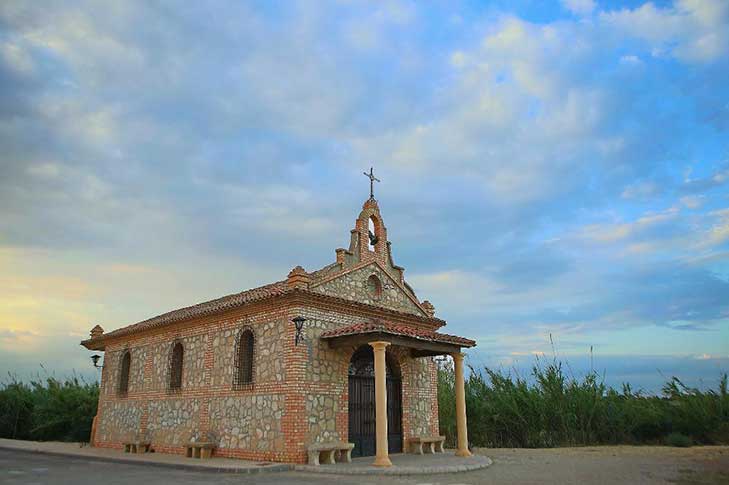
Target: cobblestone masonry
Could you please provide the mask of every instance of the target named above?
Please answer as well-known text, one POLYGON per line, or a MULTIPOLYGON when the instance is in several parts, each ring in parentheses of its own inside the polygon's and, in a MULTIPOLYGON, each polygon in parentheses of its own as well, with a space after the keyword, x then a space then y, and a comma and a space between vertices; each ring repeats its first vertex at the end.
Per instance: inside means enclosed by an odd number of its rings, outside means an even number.
POLYGON ((283 361, 280 357, 283 349, 282 344, 285 332, 285 322, 274 322, 268 321, 258 325, 251 325, 248 320, 242 320, 233 328, 221 332, 213 337, 213 361, 212 386, 228 386, 232 383, 235 369, 233 365, 236 340, 241 331, 245 328, 249 328, 253 331, 255 341, 254 358, 254 382, 283 382, 283 361))
POLYGON ((166 448, 178 448, 184 446, 199 429, 199 424, 201 403, 200 399, 190 398, 175 398, 162 400, 153 400, 148 403, 149 410, 148 435, 153 443, 159 443, 166 448))
POLYGON ((134 438, 136 431, 140 429, 141 418, 143 410, 139 402, 133 401, 118 401, 109 403, 106 407, 105 412, 105 419, 102 420, 97 431, 97 439, 104 442, 121 442, 128 439, 134 438))
POLYGON ((419 315, 424 314, 379 266, 374 263, 312 288, 315 291, 334 296, 338 296, 352 300, 419 315), (382 285, 381 297, 377 298, 368 289, 367 279, 372 275, 376 275, 382 285))
POLYGON ((243 449, 274 452, 283 448, 284 441, 281 429, 281 420, 284 411, 282 395, 248 395, 246 396, 234 396, 212 399, 210 403, 210 417, 211 429, 217 430, 220 448, 228 449, 243 449))
POLYGON ((403 388, 404 399, 403 408, 407 410, 408 420, 408 436, 417 436, 437 434, 437 410, 433 413, 432 396, 437 390, 431 381, 431 367, 436 367, 431 358, 422 358, 414 359, 410 358, 406 360, 403 366, 403 388))
POLYGON ((126 347, 106 353, 105 357, 105 361, 108 365, 102 382, 101 393, 105 395, 115 395, 118 391, 121 369, 121 360, 126 351, 130 351, 131 355, 131 360, 128 391, 133 392, 143 389, 144 385, 144 364, 146 360, 147 350, 147 346, 142 346, 132 349, 126 347))
POLYGON ((178 341, 182 343, 184 351, 182 382, 182 387, 187 389, 192 388, 201 388, 205 383, 204 360, 206 340, 209 335, 201 334, 185 337, 180 337, 172 334, 170 339, 155 344, 152 348, 152 372, 151 385, 154 390, 167 390, 169 382, 170 359, 173 343, 178 341))

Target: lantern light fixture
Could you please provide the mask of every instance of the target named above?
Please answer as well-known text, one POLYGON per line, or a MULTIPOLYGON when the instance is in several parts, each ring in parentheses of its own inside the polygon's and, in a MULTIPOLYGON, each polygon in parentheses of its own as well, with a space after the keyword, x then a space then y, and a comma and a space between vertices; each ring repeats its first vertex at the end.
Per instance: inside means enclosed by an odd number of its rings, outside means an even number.
POLYGON ((96 354, 95 354, 90 357, 92 361, 95 368, 99 368, 104 367, 98 364, 98 363, 101 357, 100 355, 96 354))

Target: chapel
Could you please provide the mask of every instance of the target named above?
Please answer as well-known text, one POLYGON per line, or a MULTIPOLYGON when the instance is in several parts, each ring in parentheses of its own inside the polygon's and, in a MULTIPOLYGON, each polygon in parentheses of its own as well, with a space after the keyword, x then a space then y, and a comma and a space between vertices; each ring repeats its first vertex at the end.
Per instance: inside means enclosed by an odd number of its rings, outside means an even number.
POLYGON ((91 443, 95 447, 121 448, 131 440, 148 442, 155 452, 182 454, 190 441, 215 442, 214 456, 278 462, 305 463, 310 445, 329 441, 353 443, 352 456, 375 456, 374 465, 390 466, 389 454, 405 451, 410 439, 439 435, 436 356, 451 355, 456 376, 457 455, 468 456, 462 349, 475 346, 475 341, 438 331, 447 323, 436 315, 432 303, 420 299, 404 278, 404 269, 394 263, 386 228, 371 186, 374 178, 370 170, 370 197, 365 201, 350 233, 349 247, 336 249, 336 261, 316 271, 307 271, 299 265, 280 281, 166 313, 107 333, 98 324, 81 344, 89 350, 104 352, 98 411, 93 423, 91 443))

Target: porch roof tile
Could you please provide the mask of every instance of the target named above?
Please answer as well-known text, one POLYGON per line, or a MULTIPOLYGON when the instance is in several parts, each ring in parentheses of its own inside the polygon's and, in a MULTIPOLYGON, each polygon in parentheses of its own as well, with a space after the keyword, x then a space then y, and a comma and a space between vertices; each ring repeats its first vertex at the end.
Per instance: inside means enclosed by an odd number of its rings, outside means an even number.
POLYGON ((464 347, 474 347, 477 343, 473 340, 462 337, 441 333, 426 329, 406 325, 396 324, 384 321, 371 321, 344 326, 323 332, 319 338, 328 339, 337 337, 373 333, 382 333, 413 338, 421 340, 452 344, 464 347))

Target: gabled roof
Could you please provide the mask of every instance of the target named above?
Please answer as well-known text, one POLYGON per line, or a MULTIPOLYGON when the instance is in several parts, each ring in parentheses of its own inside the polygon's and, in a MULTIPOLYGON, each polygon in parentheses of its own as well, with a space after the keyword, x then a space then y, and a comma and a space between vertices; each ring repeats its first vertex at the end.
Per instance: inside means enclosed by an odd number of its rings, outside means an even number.
POLYGON ((323 332, 320 336, 323 340, 339 337, 354 335, 359 335, 373 333, 378 333, 408 337, 433 342, 452 344, 464 347, 474 347, 477 342, 462 337, 445 334, 422 328, 419 328, 382 321, 374 321, 354 324, 337 328, 323 332))
MULTIPOLYGON (((278 297, 295 292, 317 298, 356 306, 365 309, 375 309, 405 318, 413 318, 430 325, 441 326, 445 324, 443 320, 436 317, 424 317, 401 311, 371 305, 335 296, 326 295, 306 289, 291 288, 285 280, 273 283, 179 309, 174 310, 106 333, 99 334, 81 342, 85 347, 93 346, 95 342, 105 341, 111 338, 120 337, 190 319, 221 312, 266 299, 278 297)), ((331 269, 325 266, 321 271, 325 272, 331 269)))
MULTIPOLYGON (((431 329, 445 325, 445 321, 435 317, 432 305, 426 302, 420 302, 412 289, 404 280, 402 268, 394 265, 386 232, 376 200, 371 198, 366 201, 351 233, 350 250, 337 249, 337 261, 309 274, 301 267, 294 268, 287 279, 259 287, 168 312, 105 334, 100 327, 92 332, 90 339, 80 342, 88 348, 102 349, 108 339, 120 337, 199 317, 221 312, 266 299, 276 298, 295 293, 322 304, 346 304, 361 309, 363 315, 387 318, 415 325, 423 325, 424 331, 416 337, 444 342, 451 338, 451 343, 464 346, 476 345, 473 341, 436 333, 431 329), (314 289, 320 285, 373 263, 379 266, 384 273, 410 300, 422 314, 353 300, 339 295, 329 295, 314 289), (375 224, 375 232, 379 239, 372 251, 365 244, 369 239, 369 223, 372 218, 375 224)), ((402 327, 411 332, 416 330, 410 327, 402 327)), ((401 335, 417 336, 405 333, 401 335)))
POLYGON ((126 335, 170 323, 204 315, 215 313, 256 301, 283 294, 289 289, 285 280, 230 295, 168 312, 134 324, 103 334, 104 339, 122 335, 126 335))

